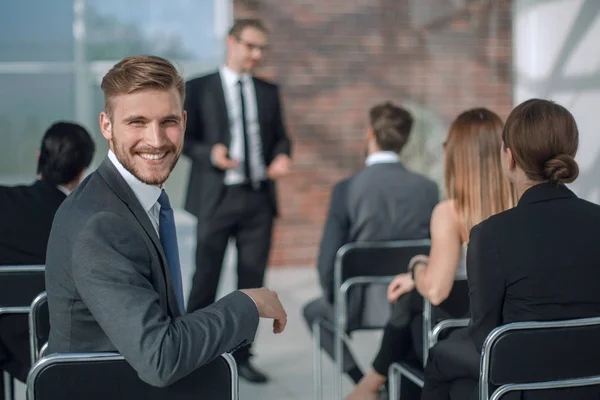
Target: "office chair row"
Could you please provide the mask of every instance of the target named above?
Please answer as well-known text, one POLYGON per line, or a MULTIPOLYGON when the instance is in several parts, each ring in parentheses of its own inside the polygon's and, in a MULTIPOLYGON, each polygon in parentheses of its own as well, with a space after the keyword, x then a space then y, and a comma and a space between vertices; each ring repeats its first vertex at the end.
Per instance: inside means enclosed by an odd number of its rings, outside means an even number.
MULTIPOLYGON (((600 317, 567 321, 514 323, 499 327, 490 333, 482 349, 479 400, 500 400, 515 392, 573 388, 600 384, 600 346, 590 346, 600 335, 600 317)), ((334 276, 336 291, 334 298, 335 319, 332 325, 317 320, 313 325, 314 400, 323 399, 320 339, 321 326, 333 330, 335 339, 334 360, 334 399, 341 399, 342 393, 343 358, 343 344, 354 331, 384 328, 389 319, 389 313, 372 314, 349 326, 347 308, 350 300, 357 296, 365 309, 374 309, 368 302, 385 303, 386 290, 370 291, 371 297, 365 295, 365 288, 371 286, 387 286, 396 274, 405 272, 410 259, 416 254, 429 254, 430 241, 426 240, 351 243, 344 246, 337 253, 334 276), (381 299, 374 299, 371 294, 380 292, 381 299)), ((437 343, 438 339, 455 329, 468 326, 469 319, 460 317, 468 314, 469 304, 467 280, 456 280, 449 297, 437 308, 424 298, 422 325, 423 329, 423 365, 416 365, 405 362, 392 364, 388 374, 391 400, 399 400, 402 376, 422 388, 424 383, 424 368, 430 348, 437 343)))

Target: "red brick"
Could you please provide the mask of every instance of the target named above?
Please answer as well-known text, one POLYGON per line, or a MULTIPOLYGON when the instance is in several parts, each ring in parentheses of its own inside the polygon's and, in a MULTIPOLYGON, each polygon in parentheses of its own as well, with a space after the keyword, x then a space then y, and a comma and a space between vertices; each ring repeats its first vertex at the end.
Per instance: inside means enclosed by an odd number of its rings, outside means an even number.
MULTIPOLYGON (((457 114, 471 107, 486 106, 506 118, 512 106, 511 81, 512 60, 511 1, 469 2, 427 22, 416 22, 410 14, 410 0, 298 0, 292 1, 270 0, 234 0, 235 17, 254 16, 261 18, 269 28, 271 48, 266 63, 257 74, 280 83, 288 130, 294 141, 294 163, 291 175, 278 183, 282 217, 276 222, 270 265, 275 266, 298 265, 314 266, 326 216, 332 185, 362 168, 368 110, 374 104, 385 100, 414 105, 427 111, 448 125, 457 114)), ((434 7, 437 1, 419 0, 419 4, 424 3, 434 7)))

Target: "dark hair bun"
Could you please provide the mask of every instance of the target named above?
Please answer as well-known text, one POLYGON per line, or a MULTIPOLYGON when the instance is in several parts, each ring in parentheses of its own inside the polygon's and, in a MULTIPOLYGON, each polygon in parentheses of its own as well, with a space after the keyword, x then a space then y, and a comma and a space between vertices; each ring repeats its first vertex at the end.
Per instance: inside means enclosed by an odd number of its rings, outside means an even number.
POLYGON ((571 155, 565 154, 560 154, 545 162, 544 168, 544 178, 548 180, 552 183, 559 183, 561 184, 573 182, 577 177, 579 173, 578 164, 571 155))

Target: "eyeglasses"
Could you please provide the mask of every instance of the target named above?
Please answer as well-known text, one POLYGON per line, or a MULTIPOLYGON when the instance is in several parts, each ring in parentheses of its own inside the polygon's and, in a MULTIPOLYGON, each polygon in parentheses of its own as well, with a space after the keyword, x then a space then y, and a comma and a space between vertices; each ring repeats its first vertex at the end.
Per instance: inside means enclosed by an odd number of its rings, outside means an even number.
POLYGON ((247 47, 249 51, 259 50, 262 52, 264 52, 269 49, 267 45, 260 45, 248 42, 240 38, 236 38, 238 42, 239 43, 243 44, 247 47))

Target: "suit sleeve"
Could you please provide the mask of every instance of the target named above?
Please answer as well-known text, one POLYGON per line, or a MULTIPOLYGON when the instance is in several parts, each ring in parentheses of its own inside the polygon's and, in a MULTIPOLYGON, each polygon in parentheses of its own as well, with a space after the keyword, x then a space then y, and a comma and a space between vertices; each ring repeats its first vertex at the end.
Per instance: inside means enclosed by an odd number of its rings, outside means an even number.
POLYGON ((210 157, 211 153, 212 145, 206 142, 206 136, 204 130, 204 126, 202 122, 201 97, 201 86, 192 82, 186 82, 186 97, 184 107, 187 113, 187 122, 183 150, 183 154, 190 158, 194 162, 207 167, 211 165, 210 157))
POLYGON ((285 154, 291 157, 291 141, 287 135, 287 133, 284 122, 283 108, 281 102, 279 88, 276 87, 275 94, 276 98, 275 99, 274 127, 275 141, 273 156, 274 157, 280 154, 285 154))
POLYGON ((487 335, 495 328, 502 324, 502 313, 505 291, 505 281, 501 269, 501 265, 497 242, 489 226, 484 223, 474 227, 471 232, 467 255, 467 273, 470 295, 471 322, 470 335, 473 340, 478 351, 480 352, 487 335))
POLYGON ((337 250, 349 241, 349 219, 347 211, 346 202, 347 181, 343 181, 336 185, 333 190, 331 198, 330 205, 319 252, 317 268, 319 273, 320 281, 326 298, 333 303, 334 283, 334 266, 337 250))
POLYGON ((253 340, 258 324, 258 311, 253 301, 244 293, 237 291, 206 308, 175 319, 165 314, 159 302, 159 295, 151 283, 151 270, 149 266, 155 249, 150 249, 140 234, 140 227, 133 227, 117 215, 110 213, 99 213, 89 220, 82 229, 75 244, 72 259, 73 270, 72 275, 79 294, 93 316, 115 347, 135 369, 142 380, 154 386, 166 386, 187 375, 200 366, 209 362, 223 353, 253 340))

